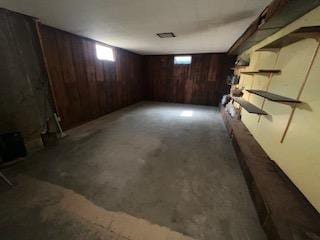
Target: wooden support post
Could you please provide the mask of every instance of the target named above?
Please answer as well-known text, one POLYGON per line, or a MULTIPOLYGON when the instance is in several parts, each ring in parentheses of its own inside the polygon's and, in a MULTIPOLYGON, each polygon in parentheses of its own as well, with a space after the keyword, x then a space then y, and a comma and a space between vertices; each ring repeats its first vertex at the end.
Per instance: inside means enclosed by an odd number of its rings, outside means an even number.
POLYGON ((49 84, 50 91, 53 101, 54 106, 53 106, 58 115, 60 116, 60 114, 53 88, 52 79, 50 74, 49 67, 46 56, 41 34, 40 27, 39 25, 41 24, 39 20, 35 20, 35 24, 36 30, 38 37, 41 50, 42 57, 44 64, 45 69, 49 84))

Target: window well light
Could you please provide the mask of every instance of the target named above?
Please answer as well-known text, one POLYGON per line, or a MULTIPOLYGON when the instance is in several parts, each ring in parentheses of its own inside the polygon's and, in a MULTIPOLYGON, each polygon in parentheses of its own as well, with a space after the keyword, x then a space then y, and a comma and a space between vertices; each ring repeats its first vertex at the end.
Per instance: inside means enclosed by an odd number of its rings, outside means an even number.
POLYGON ((111 47, 104 46, 99 44, 96 44, 96 55, 99 60, 103 60, 112 61, 112 62, 114 61, 114 57, 113 50, 111 47))
POLYGON ((192 58, 191 56, 175 56, 174 59, 174 64, 191 64, 192 58))
POLYGON ((192 117, 193 116, 193 112, 194 111, 187 110, 183 111, 180 115, 182 117, 192 117))

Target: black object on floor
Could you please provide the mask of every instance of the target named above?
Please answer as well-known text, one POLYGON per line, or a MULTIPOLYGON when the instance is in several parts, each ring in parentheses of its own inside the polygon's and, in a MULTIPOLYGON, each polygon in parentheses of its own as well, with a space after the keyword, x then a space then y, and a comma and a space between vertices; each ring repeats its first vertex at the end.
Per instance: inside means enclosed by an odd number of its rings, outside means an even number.
POLYGON ((22 135, 18 132, 12 132, 10 133, 0 134, 0 157, 1 157, 3 161, 11 161, 17 158, 21 157, 25 157, 27 153, 22 135))

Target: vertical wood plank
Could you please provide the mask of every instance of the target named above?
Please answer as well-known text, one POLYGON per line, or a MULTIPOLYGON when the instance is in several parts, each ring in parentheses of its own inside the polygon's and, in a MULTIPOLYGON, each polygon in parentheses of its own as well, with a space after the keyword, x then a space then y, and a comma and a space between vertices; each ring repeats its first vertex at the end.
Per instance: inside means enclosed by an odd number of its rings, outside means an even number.
POLYGON ((68 129, 94 119, 105 114, 141 100, 143 95, 144 90, 142 72, 141 68, 142 64, 142 56, 137 55, 122 49, 114 48, 116 58, 116 62, 105 61, 97 60, 96 55, 95 46, 97 42, 68 33, 48 26, 42 25, 40 31, 49 72, 51 77, 53 90, 62 120, 61 122, 63 129, 68 129))
POLYGON ((148 87, 148 100, 171 102, 208 105, 218 105, 220 99, 223 94, 228 92, 226 81, 227 74, 231 74, 230 68, 233 64, 235 57, 224 54, 192 54, 192 65, 174 65, 174 55, 150 56, 146 56, 144 67, 146 68, 145 73, 146 83, 148 87))

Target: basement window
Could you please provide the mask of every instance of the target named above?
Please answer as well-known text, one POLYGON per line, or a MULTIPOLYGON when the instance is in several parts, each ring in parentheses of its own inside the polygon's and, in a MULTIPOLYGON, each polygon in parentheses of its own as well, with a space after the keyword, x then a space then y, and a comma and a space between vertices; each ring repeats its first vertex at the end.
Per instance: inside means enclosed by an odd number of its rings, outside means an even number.
POLYGON ((98 44, 96 44, 96 55, 99 60, 105 60, 114 62, 115 60, 114 61, 114 56, 113 49, 110 47, 105 46, 98 44))
POLYGON ((193 115, 193 111, 189 110, 187 110, 183 111, 180 115, 182 117, 192 117, 193 115))
POLYGON ((174 59, 174 64, 191 64, 192 58, 191 56, 175 56, 174 59))

